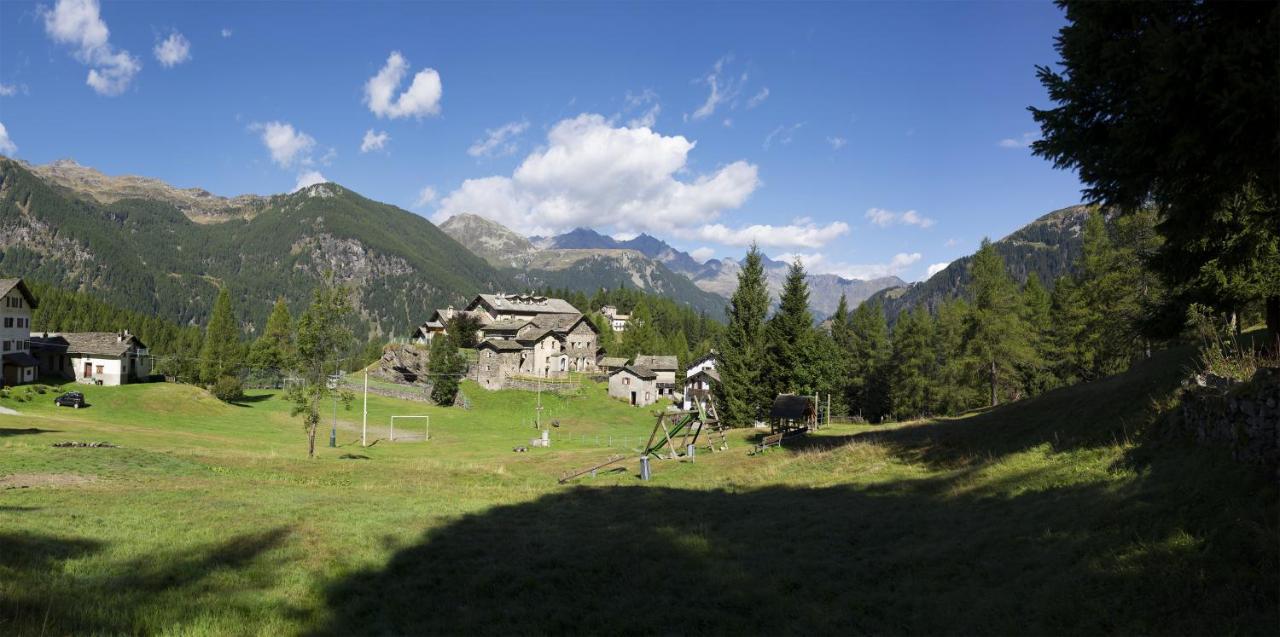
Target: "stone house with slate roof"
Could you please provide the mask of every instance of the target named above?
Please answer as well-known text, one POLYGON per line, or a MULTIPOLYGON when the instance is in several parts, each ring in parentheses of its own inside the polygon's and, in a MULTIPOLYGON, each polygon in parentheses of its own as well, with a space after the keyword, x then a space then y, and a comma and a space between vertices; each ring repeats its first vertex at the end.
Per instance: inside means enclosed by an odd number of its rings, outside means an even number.
POLYGON ((655 403, 659 398, 657 379, 657 374, 647 368, 634 365, 627 365, 612 372, 609 377, 608 395, 613 398, 621 399, 634 406, 645 406, 655 403))
POLYGON ((574 307, 562 299, 525 295, 484 294, 478 296, 462 311, 476 318, 481 325, 479 332, 477 380, 483 387, 496 390, 507 387, 507 380, 515 377, 562 378, 573 372, 595 372, 599 356, 599 335, 596 326, 574 307))
POLYGON ((148 380, 152 373, 153 362, 146 345, 128 331, 110 332, 46 333, 32 338, 32 349, 39 362, 41 375, 69 379, 79 382, 113 386, 148 380))
POLYGON ((652 371, 656 377, 656 388, 659 396, 673 398, 678 392, 678 387, 676 381, 676 374, 678 366, 677 356, 663 356, 637 355, 634 362, 634 366, 652 371))

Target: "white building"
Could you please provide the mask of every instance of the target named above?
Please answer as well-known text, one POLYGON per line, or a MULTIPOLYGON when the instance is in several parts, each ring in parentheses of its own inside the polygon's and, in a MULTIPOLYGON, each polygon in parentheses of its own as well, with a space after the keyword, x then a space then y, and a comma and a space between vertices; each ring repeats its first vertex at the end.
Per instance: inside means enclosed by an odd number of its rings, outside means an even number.
POLYGON ((685 377, 683 393, 683 408, 687 410, 694 408, 694 397, 710 394, 713 383, 719 383, 719 376, 716 367, 716 354, 714 350, 691 363, 685 370, 685 377))
POLYGON ((30 330, 31 313, 37 306, 37 301, 22 280, 15 279, 0 279, 0 344, 0 386, 22 384, 36 381, 38 372, 38 361, 31 355, 30 330))
POLYGON ((630 315, 619 313, 616 307, 607 304, 600 309, 601 314, 608 320, 614 332, 624 332, 630 319, 630 315))
POLYGON ((152 359, 146 346, 138 338, 127 331, 110 332, 49 333, 33 338, 33 347, 40 364, 42 375, 70 379, 78 382, 112 386, 148 380, 152 372, 152 359))

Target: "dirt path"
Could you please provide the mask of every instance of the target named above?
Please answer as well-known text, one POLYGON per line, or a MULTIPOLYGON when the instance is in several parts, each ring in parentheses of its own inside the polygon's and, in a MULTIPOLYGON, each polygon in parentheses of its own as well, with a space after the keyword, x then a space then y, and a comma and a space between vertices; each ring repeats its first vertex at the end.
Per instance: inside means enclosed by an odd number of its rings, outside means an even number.
POLYGON ((0 407, 0 415, 20 415, 20 413, 12 409, 4 407, 0 407))

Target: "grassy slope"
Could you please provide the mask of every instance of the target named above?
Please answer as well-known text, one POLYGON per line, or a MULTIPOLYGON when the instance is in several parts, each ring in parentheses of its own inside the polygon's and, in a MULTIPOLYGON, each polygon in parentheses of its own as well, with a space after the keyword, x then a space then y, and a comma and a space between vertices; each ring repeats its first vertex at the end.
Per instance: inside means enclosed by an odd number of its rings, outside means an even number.
MULTIPOLYGON (((1209 450, 1150 441, 1149 407, 1176 383, 1182 359, 1174 352, 1117 378, 955 420, 878 428, 844 426, 764 456, 746 456, 748 432, 735 432, 729 453, 699 455, 696 463, 655 462, 655 480, 637 482, 634 464, 566 488, 554 484, 557 473, 616 452, 578 441, 514 455, 510 447, 531 435, 532 395, 466 388, 475 406, 466 413, 371 397, 370 423, 383 423, 389 413, 432 413, 432 442, 353 445, 360 406, 342 414, 341 446, 307 462, 301 432, 282 402, 269 396, 241 407, 218 404, 192 388, 164 385, 88 389, 92 409, 55 411, 46 395, 33 402, 0 401, 25 415, 0 418, 0 475, 67 473, 97 477, 86 485, 0 490, 0 633, 82 632, 243 633, 695 632, 740 633, 1263 633, 1278 625, 1275 484, 1209 450), (121 449, 52 449, 50 442, 104 438, 121 449), (339 460, 341 453, 368 456, 368 460, 339 460)), ((583 399, 544 397, 545 415, 573 435, 647 435, 652 417, 606 399, 596 386, 583 399)))

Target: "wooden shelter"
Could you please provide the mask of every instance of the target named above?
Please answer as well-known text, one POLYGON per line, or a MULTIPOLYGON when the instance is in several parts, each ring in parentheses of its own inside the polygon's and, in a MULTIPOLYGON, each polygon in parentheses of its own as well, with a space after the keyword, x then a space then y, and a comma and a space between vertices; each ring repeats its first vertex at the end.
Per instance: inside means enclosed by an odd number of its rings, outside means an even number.
POLYGON ((818 415, 815 397, 795 394, 779 394, 775 399, 770 411, 771 433, 797 434, 806 432, 811 428, 816 428, 818 423, 818 415))

